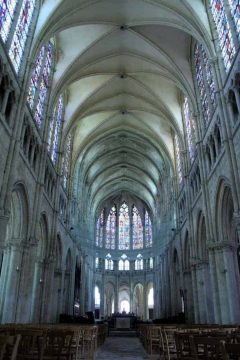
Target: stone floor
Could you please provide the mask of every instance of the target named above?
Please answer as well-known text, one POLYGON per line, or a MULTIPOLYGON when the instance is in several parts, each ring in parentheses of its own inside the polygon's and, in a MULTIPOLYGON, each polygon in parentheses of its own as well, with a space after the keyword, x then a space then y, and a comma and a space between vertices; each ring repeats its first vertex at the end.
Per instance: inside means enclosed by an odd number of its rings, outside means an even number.
POLYGON ((140 360, 149 359, 142 345, 137 337, 108 337, 103 346, 99 350, 96 355, 95 360, 108 360, 106 359, 113 360, 140 360))

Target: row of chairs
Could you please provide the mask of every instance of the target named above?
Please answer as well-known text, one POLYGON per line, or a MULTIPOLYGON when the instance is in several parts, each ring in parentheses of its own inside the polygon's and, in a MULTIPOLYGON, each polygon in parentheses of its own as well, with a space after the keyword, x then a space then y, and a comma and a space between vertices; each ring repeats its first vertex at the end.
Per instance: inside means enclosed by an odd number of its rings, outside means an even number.
POLYGON ((240 359, 240 330, 235 326, 223 326, 209 325, 205 326, 201 325, 196 326, 176 325, 160 325, 162 326, 140 324, 137 329, 137 332, 146 350, 152 358, 159 354, 160 359, 168 360, 173 359, 178 359, 195 360, 199 359, 224 360, 232 360, 240 359), (239 355, 237 355, 237 351, 239 351, 239 355))
POLYGON ((94 355, 97 349, 104 341, 107 335, 107 328, 105 324, 96 325, 48 325, 22 325, 11 324, 0 326, 0 360, 78 360, 83 359, 89 360, 94 359, 94 355))

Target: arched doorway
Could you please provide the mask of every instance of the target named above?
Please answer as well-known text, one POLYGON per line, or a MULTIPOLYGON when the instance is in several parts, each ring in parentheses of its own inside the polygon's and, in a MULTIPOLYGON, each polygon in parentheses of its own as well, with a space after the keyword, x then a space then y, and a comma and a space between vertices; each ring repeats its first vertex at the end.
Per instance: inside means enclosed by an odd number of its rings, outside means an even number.
POLYGON ((129 286, 125 285, 121 285, 119 289, 119 293, 118 300, 119 298, 118 307, 120 313, 126 313, 130 312, 130 291, 129 286))
POLYGON ((144 317, 144 289, 142 284, 140 283, 139 283, 134 287, 133 298, 133 311, 135 315, 141 319, 145 318, 144 317))

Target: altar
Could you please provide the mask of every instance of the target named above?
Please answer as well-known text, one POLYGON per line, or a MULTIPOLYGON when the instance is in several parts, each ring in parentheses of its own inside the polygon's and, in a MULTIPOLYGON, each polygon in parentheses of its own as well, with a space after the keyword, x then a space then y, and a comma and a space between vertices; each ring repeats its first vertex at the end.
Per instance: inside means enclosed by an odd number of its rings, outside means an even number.
POLYGON ((116 317, 116 326, 115 324, 116 329, 130 329, 131 326, 130 317, 116 317))

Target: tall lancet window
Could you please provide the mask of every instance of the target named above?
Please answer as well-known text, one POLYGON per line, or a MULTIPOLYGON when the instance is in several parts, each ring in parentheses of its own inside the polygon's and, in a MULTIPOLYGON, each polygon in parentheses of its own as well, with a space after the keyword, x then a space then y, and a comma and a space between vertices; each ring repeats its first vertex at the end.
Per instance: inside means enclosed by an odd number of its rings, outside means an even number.
POLYGON ((102 247, 103 246, 103 242, 104 226, 104 210, 103 208, 98 219, 96 226, 96 246, 102 247))
POLYGON ((10 31, 14 16, 15 9, 17 4, 18 0, 1 0, 0 3, 0 35, 4 43, 7 39, 10 31))
POLYGON ((132 212, 132 235, 133 245, 133 249, 139 249, 143 248, 143 229, 141 217, 138 210, 135 205, 133 205, 132 212))
POLYGON ((111 209, 109 213, 106 225, 106 238, 105 247, 108 249, 115 249, 116 228, 116 206, 114 205, 111 209))
POLYGON ((69 182, 71 166, 72 149, 73 141, 72 136, 70 133, 67 137, 64 149, 64 153, 62 165, 62 166, 63 186, 65 190, 67 190, 69 182))
POLYGON ((184 98, 183 107, 183 111, 186 129, 188 146, 190 158, 191 162, 192 161, 194 160, 195 150, 195 129, 193 119, 192 119, 189 107, 189 105, 187 97, 184 98))
POLYGON ((233 39, 228 20, 225 11, 223 0, 211 0, 211 7, 213 18, 215 22, 217 29, 218 37, 221 50, 225 67, 227 71, 228 71, 233 61, 234 56, 236 52, 235 45, 234 47, 233 39))
POLYGON ((145 210, 145 220, 144 218, 145 226, 145 246, 148 247, 152 247, 152 226, 151 219, 149 215, 147 210, 145 210))
POLYGON ((200 97, 203 116, 204 120, 206 126, 210 120, 214 110, 216 106, 216 93, 212 68, 205 50, 204 50, 203 46, 197 43, 194 50, 194 60, 195 70, 197 85, 200 97))
POLYGON ((57 103, 54 108, 52 117, 50 121, 49 133, 48 140, 48 151, 53 162, 55 165, 57 158, 57 153, 59 145, 61 128, 62 128, 63 112, 63 96, 61 95, 58 100, 57 103))
POLYGON ((32 72, 28 92, 27 101, 34 115, 34 118, 39 128, 41 128, 43 123, 44 116, 47 97, 49 89, 50 81, 53 70, 53 44, 49 41, 48 44, 43 46, 40 50, 35 62, 32 72))
POLYGON ((177 172, 178 176, 178 180, 181 185, 182 181, 182 166, 180 152, 180 147, 178 135, 176 133, 175 138, 175 148, 176 164, 177 172))
POLYGON ((236 27, 236 30, 239 37, 240 35, 240 0, 228 0, 230 5, 231 11, 236 27))
POLYGON ((34 10, 35 4, 35 0, 23 0, 18 19, 17 23, 9 51, 9 55, 16 72, 18 73, 23 55, 27 39, 32 18, 34 10))
POLYGON ((122 250, 129 250, 130 248, 130 235, 129 231, 130 229, 130 225, 129 210, 127 205, 126 202, 123 202, 119 212, 119 249, 122 250))

